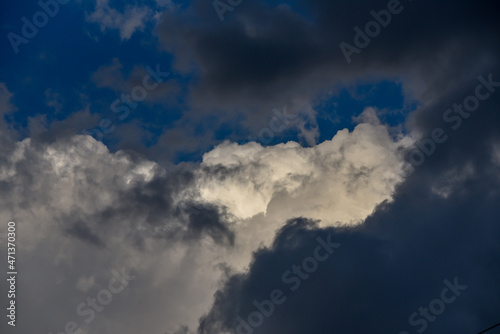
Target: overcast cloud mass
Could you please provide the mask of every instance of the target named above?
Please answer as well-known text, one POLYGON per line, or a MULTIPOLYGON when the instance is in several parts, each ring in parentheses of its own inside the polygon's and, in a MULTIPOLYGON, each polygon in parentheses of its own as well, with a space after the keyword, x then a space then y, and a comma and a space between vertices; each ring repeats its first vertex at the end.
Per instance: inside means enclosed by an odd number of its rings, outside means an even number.
MULTIPOLYGON (((1 333, 104 334, 214 334, 445 333, 476 334, 500 323, 500 49, 498 8, 496 1, 465 1, 385 0, 381 1, 141 0, 130 2, 110 0, 82 1, 44 0, 1 4, 2 38, 0 73, 0 254, 2 316, 1 333)), ((500 333, 500 326, 489 329, 488 334, 500 333)))

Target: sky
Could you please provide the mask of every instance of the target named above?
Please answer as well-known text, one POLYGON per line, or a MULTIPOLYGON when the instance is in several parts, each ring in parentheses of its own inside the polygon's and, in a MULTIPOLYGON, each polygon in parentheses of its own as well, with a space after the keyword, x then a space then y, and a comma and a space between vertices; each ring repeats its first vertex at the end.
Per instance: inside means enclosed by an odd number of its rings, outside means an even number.
MULTIPOLYGON (((0 4, 1 35, 0 60, 0 236, 2 281, 0 298, 3 310, 0 333, 89 334, 272 334, 443 333, 476 334, 500 323, 500 47, 497 3, 491 0, 433 2, 426 0, 339 1, 309 0, 135 0, 30 0, 22 2, 4 1, 0 4)), ((500 333, 500 325, 486 333, 500 333)))

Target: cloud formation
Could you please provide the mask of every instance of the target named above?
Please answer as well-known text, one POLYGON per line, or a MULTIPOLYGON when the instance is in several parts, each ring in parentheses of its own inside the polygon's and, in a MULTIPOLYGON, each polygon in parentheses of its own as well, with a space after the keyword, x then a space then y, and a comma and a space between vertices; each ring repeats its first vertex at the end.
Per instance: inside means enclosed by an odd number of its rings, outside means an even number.
POLYGON ((284 221, 294 217, 303 216, 322 220, 326 225, 332 225, 337 223, 350 225, 358 223, 372 212, 375 205, 385 200, 389 200, 396 184, 402 181, 405 171, 405 163, 402 159, 402 150, 411 143, 408 137, 397 142, 390 136, 386 127, 378 123, 373 109, 366 109, 365 114, 374 115, 373 124, 367 123, 359 124, 351 134, 347 129, 340 131, 330 140, 309 148, 305 148, 294 142, 265 147, 253 142, 243 145, 227 142, 220 145, 203 156, 202 170, 208 174, 202 173, 199 187, 203 199, 223 205, 239 218, 246 219, 261 213, 272 216, 276 221, 284 221))
POLYGON ((426 100, 447 82, 459 80, 471 65, 477 73, 479 63, 485 64, 495 62, 494 54, 499 50, 493 27, 498 27, 498 22, 493 15, 495 3, 485 0, 479 2, 457 1, 451 9, 447 4, 433 4, 423 1, 414 2, 404 1, 398 2, 403 10, 398 16, 394 16, 390 25, 359 54, 354 56, 351 64, 347 64, 339 45, 343 40, 352 44, 355 36, 354 26, 362 26, 374 18, 369 12, 387 9, 387 1, 376 2, 364 1, 354 3, 314 1, 300 1, 285 5, 266 1, 246 2, 235 9, 224 23, 220 22, 210 2, 197 1, 177 16, 166 14, 159 28, 160 37, 166 48, 176 55, 179 69, 188 69, 190 62, 195 63, 201 72, 201 81, 193 93, 193 100, 198 105, 212 105, 214 100, 219 105, 241 105, 243 101, 250 108, 267 100, 284 100, 299 96, 310 98, 326 86, 334 86, 340 82, 350 83, 357 79, 378 76, 406 78, 405 84, 414 88, 411 93, 426 100), (426 17, 425 23, 421 18, 426 17))
MULTIPOLYGON (((23 276, 30 287, 47 292, 23 310, 37 321, 37 326, 45 331, 54 331, 68 321, 76 321, 85 333, 97 330, 104 333, 119 330, 124 333, 133 333, 144 328, 144 323, 132 325, 133 318, 130 306, 139 303, 150 318, 150 330, 161 328, 172 331, 183 326, 194 329, 198 320, 210 307, 212 296, 228 275, 246 270, 253 252, 262 246, 271 244, 275 231, 281 228, 288 217, 309 216, 321 218, 324 225, 357 224, 374 210, 376 205, 391 198, 395 186, 400 182, 405 171, 401 153, 403 142, 392 138, 384 125, 375 122, 359 124, 353 132, 341 131, 331 140, 312 148, 305 148, 293 142, 266 147, 253 143, 242 145, 226 142, 207 152, 201 165, 184 165, 170 171, 132 152, 120 151, 112 153, 101 143, 90 137, 78 135, 62 140, 39 142, 29 138, 15 144, 10 155, 4 156, 0 172, 3 189, 0 213, 0 219, 20 221, 20 250, 29 261, 23 276), (81 300, 109 280, 109 268, 119 269, 125 266, 133 268, 137 279, 89 326, 72 312, 76 306, 71 300, 81 300), (48 296, 62 289, 67 293, 50 301, 61 322, 36 314, 36 309, 48 301, 48 296), (42 265, 50 269, 46 276, 34 280, 36 270, 42 265), (171 310, 167 316, 162 312, 163 308, 171 310), (90 154, 80 154, 90 148, 90 154)), ((27 324, 22 324, 23 330, 31 330, 27 324)))
MULTIPOLYGON (((462 123, 455 130, 445 116, 476 89, 479 76, 490 78, 492 90, 500 85, 497 3, 491 0, 445 2, 401 1, 402 11, 348 63, 339 45, 342 41, 356 45, 356 33, 391 1, 293 1, 285 4, 271 1, 245 1, 221 22, 210 1, 195 0, 178 8, 170 1, 156 0, 157 5, 176 9, 163 12, 157 32, 162 50, 155 57, 175 58, 174 71, 188 78, 182 119, 157 136, 154 161, 130 149, 112 151, 89 136, 74 135, 73 127, 96 116, 87 109, 72 114, 67 121, 52 121, 51 131, 44 133, 46 118, 26 116, 30 137, 22 138, 12 117, 16 108, 11 85, 0 84, 0 221, 16 221, 18 226, 19 302, 20 332, 61 332, 68 321, 75 321, 83 333, 257 334, 262 333, 476 333, 500 321, 498 217, 500 152, 500 93, 492 91, 474 112, 460 114, 462 123), (328 90, 335 95, 340 89, 378 80, 398 80, 403 88, 404 104, 415 101, 415 110, 395 128, 381 123, 374 108, 345 110, 357 125, 353 130, 343 129, 329 140, 318 143, 317 101, 328 90), (274 118, 273 109, 285 105, 299 120, 294 125, 309 147, 293 142, 265 146, 251 140, 246 143, 218 140, 237 123, 255 135, 274 118), (135 278, 90 324, 75 311, 78 305, 97 295, 120 268, 130 268, 135 278), (408 169, 407 152, 439 128, 448 136, 419 167, 408 169), (177 147, 204 150, 203 160, 174 165, 169 159, 177 147), (324 242, 342 245, 326 259, 324 242), (229 128, 219 134, 209 133, 222 123, 229 128), (458 297, 438 310, 439 302, 452 297, 458 297)), ((98 0, 95 11, 85 16, 88 21, 120 32, 120 40, 132 42, 132 35, 159 17, 145 2, 114 9, 107 0, 98 0)), ((124 65, 127 57, 111 58, 94 67, 90 83, 118 94, 129 91, 142 80, 145 71, 137 63, 124 65)), ((164 102, 170 92, 161 88, 150 95, 147 102, 169 113, 164 102)), ((44 102, 58 92, 43 85, 44 102)), ((6 232, 0 230, 2 248, 6 232)), ((0 270, 6 272, 4 260, 0 270)))

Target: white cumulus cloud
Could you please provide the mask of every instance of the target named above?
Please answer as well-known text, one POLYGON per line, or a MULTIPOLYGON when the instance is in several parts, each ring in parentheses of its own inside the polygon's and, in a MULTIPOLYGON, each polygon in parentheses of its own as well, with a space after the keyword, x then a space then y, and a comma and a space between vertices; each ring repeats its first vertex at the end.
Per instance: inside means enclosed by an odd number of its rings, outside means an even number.
MULTIPOLYGON (((195 330, 199 318, 209 310, 215 293, 230 272, 240 272, 248 268, 253 251, 271 242, 276 230, 282 227, 287 219, 299 216, 320 219, 324 225, 345 224, 359 224, 381 201, 390 200, 395 187, 404 178, 404 164, 399 154, 403 141, 394 140, 386 127, 375 122, 359 124, 352 132, 341 130, 329 141, 307 148, 293 142, 266 147, 256 143, 238 144, 225 142, 205 154, 200 165, 188 170, 167 171, 157 163, 122 152, 112 153, 102 144, 87 136, 76 136, 51 143, 39 143, 29 138, 15 144, 0 159, 0 221, 16 220, 19 232, 19 250, 23 259, 23 287, 31 287, 18 301, 25 306, 24 315, 42 331, 60 331, 67 321, 75 320, 85 333, 126 333, 173 331, 183 325, 195 330), (124 267, 132 268, 137 278, 102 312, 89 324, 75 314, 76 305, 95 295, 110 280, 110 269, 119 270, 124 267), (180 208, 196 202, 195 210, 183 215, 180 208), (51 318, 38 311, 51 304, 51 318), (85 147, 94 148, 86 155, 78 154, 85 147)), ((26 321, 23 332, 34 332, 26 321)))

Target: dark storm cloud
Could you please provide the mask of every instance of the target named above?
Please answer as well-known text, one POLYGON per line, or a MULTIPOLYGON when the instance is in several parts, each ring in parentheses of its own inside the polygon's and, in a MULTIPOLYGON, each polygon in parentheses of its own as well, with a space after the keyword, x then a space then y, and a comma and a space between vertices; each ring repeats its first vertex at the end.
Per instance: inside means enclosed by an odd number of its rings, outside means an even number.
MULTIPOLYGON (((278 289, 284 292, 284 303, 274 305, 274 312, 263 320, 262 325, 254 329, 254 333, 398 333, 405 330, 413 334, 424 325, 412 326, 408 323, 409 316, 440 296, 446 279, 453 283, 456 276, 460 285, 466 285, 467 289, 451 304, 446 304, 446 310, 433 321, 427 321, 428 333, 475 333, 497 322, 500 303, 500 289, 497 282, 500 272, 499 260, 500 256, 498 214, 498 177, 490 174, 486 178, 491 185, 487 186, 483 176, 477 176, 461 185, 463 190, 443 199, 421 186, 403 186, 393 204, 385 204, 359 228, 346 229, 317 229, 308 221, 293 221, 278 234, 272 247, 257 251, 249 273, 231 277, 224 288, 216 294, 213 309, 200 322, 199 333, 218 333, 227 330, 235 334, 240 323, 238 316, 247 321, 250 314, 258 310, 254 302, 260 303, 269 299, 272 291, 278 289), (325 261, 318 264, 318 269, 299 282, 300 286, 293 292, 294 284, 283 281, 283 274, 294 264, 301 265, 304 259, 310 256, 318 245, 317 238, 326 239, 343 245, 325 261)), ((239 333, 250 333, 242 329, 239 333)), ((419 321, 422 315, 413 319, 419 321)))
MULTIPOLYGON (((384 9, 387 2, 358 2, 354 3, 313 1, 305 5, 308 16, 317 19, 311 28, 303 22, 301 30, 315 29, 316 33, 305 43, 297 33, 295 39, 283 32, 279 36, 280 44, 291 40, 307 47, 315 43, 317 52, 303 70, 298 66, 288 71, 278 68, 289 63, 285 60, 270 76, 279 81, 280 72, 285 71, 290 79, 287 87, 292 87, 321 68, 337 74, 336 80, 351 80, 375 73, 409 78, 407 90, 419 98, 422 105, 410 118, 408 125, 425 139, 437 128, 441 128, 446 137, 396 190, 393 202, 381 204, 362 226, 354 228, 320 229, 303 220, 293 221, 277 235, 274 245, 257 252, 248 273, 233 275, 217 294, 211 311, 200 320, 199 333, 237 332, 241 316, 248 324, 248 317, 262 301, 271 299, 270 293, 277 288, 284 292, 287 301, 274 306, 274 311, 253 333, 392 333, 425 331, 429 333, 476 333, 500 321, 500 289, 497 282, 500 275, 499 212, 499 193, 500 91, 496 85, 500 82, 498 24, 494 2, 489 1, 441 3, 419 1, 403 2, 404 10, 359 54, 353 55, 351 64, 347 64, 338 46, 341 41, 353 44, 354 26, 362 26, 371 19, 369 11, 384 9), (329 237, 343 245, 293 292, 282 279, 282 274, 294 264, 299 264, 312 253, 317 245, 317 237, 329 237), (463 104, 467 96, 474 96, 480 76, 493 82, 488 96, 475 111, 461 115, 461 124, 453 129, 454 122, 446 121, 444 115, 455 104, 463 104), (455 278, 468 288, 439 315, 424 321, 419 309, 439 298, 447 280, 453 283, 455 278), (420 325, 409 324, 409 318, 415 311, 420 325)), ((241 17, 260 19, 250 8, 257 4, 237 7, 232 19, 218 27, 228 42, 223 48, 214 48, 211 52, 219 55, 207 57, 201 52, 197 54, 208 87, 216 93, 227 94, 243 87, 260 94, 273 85, 260 83, 244 75, 253 62, 242 62, 226 71, 225 62, 237 62, 239 58, 228 59, 234 52, 232 45, 262 42, 265 38, 249 38, 239 24, 241 17)), ((192 43, 203 45, 207 40, 217 40, 217 33, 208 32, 192 43)), ((264 24, 268 40, 274 38, 273 31, 264 24)), ((261 13, 264 20, 277 9, 261 13)), ((279 22, 279 15, 275 13, 273 22, 279 22)), ((268 77, 265 82, 276 82, 268 77)))
MULTIPOLYGON (((453 131, 452 124, 443 120, 443 113, 455 103, 461 104, 467 96, 473 95, 478 83, 477 76, 489 77, 487 71, 452 85, 444 95, 416 111, 412 122, 419 131, 427 135, 436 127, 442 128, 448 139, 443 143, 436 145, 436 150, 397 188, 393 202, 380 204, 373 214, 360 227, 340 229, 321 229, 312 227, 310 222, 301 220, 292 222, 278 234, 272 247, 258 251, 248 273, 232 276, 224 288, 216 294, 212 310, 200 320, 199 333, 237 332, 240 317, 248 323, 248 317, 256 308, 254 301, 270 300, 270 292, 277 288, 285 292, 286 302, 275 306, 273 314, 264 318, 263 324, 254 329, 254 333, 361 333, 365 332, 392 333, 425 331, 429 333, 475 333, 499 322, 500 292, 498 281, 500 275, 499 212, 500 188, 499 130, 500 126, 500 96, 494 92, 453 131), (328 235, 343 246, 304 281, 296 292, 281 280, 283 273, 293 264, 299 264, 312 253, 317 244, 316 237, 325 239, 328 235), (460 285, 466 285, 467 289, 438 316, 430 315, 431 321, 419 314, 421 306, 429 308, 430 302, 440 298, 441 291, 446 287, 445 280, 453 283, 456 276, 460 285), (408 320, 415 311, 414 326, 408 320)), ((493 74, 492 78, 496 83, 500 77, 493 74)))
POLYGON ((364 31, 366 23, 374 20, 369 11, 387 10, 389 1, 301 1, 295 4, 277 6, 262 2, 247 2, 235 8, 224 22, 220 22, 210 1, 197 1, 180 16, 166 16, 159 28, 160 38, 167 48, 176 54, 178 63, 188 69, 189 59, 201 69, 201 81, 195 92, 198 104, 211 103, 215 94, 220 105, 231 99, 235 104, 252 103, 263 103, 267 100, 282 101, 286 96, 314 94, 316 90, 340 81, 349 82, 372 75, 395 76, 414 76, 425 81, 426 90, 430 91, 456 80, 461 80, 468 67, 493 59, 499 48, 497 34, 499 27, 495 1, 459 1, 454 3, 421 1, 401 1, 398 14, 393 14, 390 23, 358 54, 352 55, 352 62, 348 64, 339 46, 342 41, 354 45, 354 26, 358 26, 364 31))

